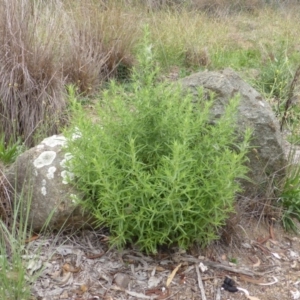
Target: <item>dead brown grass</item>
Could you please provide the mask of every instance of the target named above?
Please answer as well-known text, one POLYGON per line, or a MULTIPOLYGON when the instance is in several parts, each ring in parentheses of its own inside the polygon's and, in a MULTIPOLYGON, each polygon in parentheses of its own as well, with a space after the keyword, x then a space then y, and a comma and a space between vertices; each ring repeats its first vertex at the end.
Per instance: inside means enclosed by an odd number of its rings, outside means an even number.
POLYGON ((12 202, 11 200, 12 196, 10 191, 8 187, 9 185, 6 178, 3 173, 4 169, 2 165, 0 163, 0 222, 1 220, 0 229, 0 240, 4 242, 6 249, 6 253, 9 254, 11 253, 11 243, 8 234, 8 230, 10 230, 12 225, 13 217, 12 202))
POLYGON ((58 128, 65 105, 63 94, 64 90, 64 83, 56 57, 56 46, 54 37, 60 34, 54 20, 50 16, 47 22, 47 30, 41 31, 43 23, 33 2, 23 0, 19 1, 15 0, 0 0, 0 97, 1 101, 0 108, 0 117, 1 131, 3 131, 7 140, 13 137, 21 136, 28 146, 34 144, 34 135, 41 127, 46 128, 46 134, 51 134, 56 133, 58 128))
POLYGON ((214 13, 216 13, 220 15, 226 14, 231 12, 242 11, 253 11, 259 8, 261 8, 266 4, 262 1, 256 0, 246 0, 248 1, 240 0, 216 0, 212 1, 208 0, 191 0, 190 3, 190 7, 194 9, 203 10, 207 12, 214 13))
POLYGON ((155 11, 166 8, 171 9, 183 9, 187 8, 191 10, 196 10, 203 11, 214 14, 218 16, 222 16, 233 13, 240 12, 253 12, 259 9, 263 8, 270 7, 278 9, 286 9, 294 8, 298 6, 298 0, 284 0, 280 1, 276 0, 213 0, 189 0, 185 1, 177 0, 122 0, 123 4, 130 5, 135 5, 146 6, 148 10, 155 11))
POLYGON ((7 227, 11 226, 12 216, 12 211, 11 194, 8 188, 7 188, 9 185, 4 175, 0 165, 0 218, 7 227))
POLYGON ((118 76, 119 66, 130 69, 133 63, 132 54, 133 46, 139 35, 139 29, 138 25, 140 21, 139 14, 134 11, 127 11, 122 6, 113 4, 109 6, 90 0, 86 0, 79 3, 74 6, 74 2, 71 1, 72 8, 66 9, 68 12, 66 17, 67 19, 65 26, 67 34, 67 41, 65 47, 64 70, 64 74, 68 81, 77 85, 80 93, 87 94, 93 93, 100 83, 113 76, 118 76))
POLYGON ((80 1, 70 0, 31 1, 25 0, 0 0, 0 132, 5 133, 6 139, 21 136, 28 146, 33 146, 37 133, 49 135, 60 131, 60 126, 64 121, 64 113, 66 106, 65 83, 77 84, 79 94, 94 95, 101 83, 111 77, 126 77, 134 62, 135 47, 141 36, 144 23, 149 25, 154 46, 158 50, 160 63, 165 67, 177 66, 214 68, 215 54, 242 49, 260 49, 263 57, 265 52, 269 55, 268 49, 276 49, 276 43, 287 40, 288 51, 294 52, 299 48, 298 37, 299 28, 294 21, 299 17, 295 10, 277 10, 265 9, 257 10, 255 14, 241 13, 233 15, 226 14, 225 6, 229 4, 238 8, 247 5, 252 8, 259 6, 258 1, 226 0, 208 1, 204 0, 176 1, 149 1, 158 3, 158 9, 153 10, 145 9, 145 1, 135 0, 84 0, 80 1), (203 12, 207 6, 224 11, 223 17, 214 18, 203 12))
POLYGON ((91 0, 77 1, 68 1, 52 0, 46 3, 42 1, 10 0, 0 0, 0 129, 0 133, 4 133, 7 141, 12 138, 20 137, 26 142, 27 146, 34 146, 37 135, 47 136, 58 132, 65 121, 66 98, 65 83, 75 84, 78 88, 79 93, 87 95, 93 94, 101 82, 112 76, 119 76, 121 71, 125 72, 131 68, 133 63, 132 53, 135 41, 139 36, 139 29, 140 15, 132 8, 128 11, 120 5, 112 4, 108 7, 104 2, 91 0))

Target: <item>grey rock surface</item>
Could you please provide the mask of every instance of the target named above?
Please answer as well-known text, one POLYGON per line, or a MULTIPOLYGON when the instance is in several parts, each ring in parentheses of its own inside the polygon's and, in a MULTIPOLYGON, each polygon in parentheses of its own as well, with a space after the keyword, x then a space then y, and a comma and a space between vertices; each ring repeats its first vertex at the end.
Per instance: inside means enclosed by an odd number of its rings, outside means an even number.
POLYGON ((76 200, 80 199, 80 194, 73 186, 68 183, 68 178, 72 179, 73 174, 68 169, 66 162, 71 158, 71 154, 63 152, 63 146, 66 141, 66 137, 55 135, 45 139, 37 146, 28 150, 18 157, 15 163, 8 169, 6 176, 11 186, 16 199, 22 199, 24 206, 22 213, 25 215, 26 211, 26 201, 31 201, 29 220, 34 231, 40 231, 47 222, 49 222, 48 226, 52 229, 70 228, 75 229, 91 222, 91 216, 85 212, 77 205, 76 200))
POLYGON ((237 73, 230 69, 226 69, 220 72, 206 71, 193 74, 185 78, 180 81, 183 87, 192 91, 195 96, 198 95, 197 89, 203 86, 206 97, 209 97, 210 92, 214 92, 215 103, 211 112, 213 120, 219 117, 224 113, 224 109, 230 100, 236 95, 240 94, 240 102, 238 110, 238 134, 242 134, 247 126, 253 128, 253 137, 251 143, 253 147, 249 153, 249 165, 250 171, 248 175, 252 182, 243 182, 244 191, 247 195, 264 196, 267 188, 282 179, 285 174, 285 168, 287 161, 284 151, 284 145, 279 124, 270 106, 255 89, 241 79, 237 73))

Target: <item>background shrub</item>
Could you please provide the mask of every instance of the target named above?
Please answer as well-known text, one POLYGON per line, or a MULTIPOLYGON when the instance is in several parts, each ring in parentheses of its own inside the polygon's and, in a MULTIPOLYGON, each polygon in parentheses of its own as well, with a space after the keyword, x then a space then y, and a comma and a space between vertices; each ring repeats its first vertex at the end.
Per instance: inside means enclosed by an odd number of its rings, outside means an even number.
POLYGON ((81 138, 69 139, 68 149, 73 155, 72 168, 77 178, 77 186, 89 196, 82 204, 93 212, 100 224, 108 226, 111 233, 111 243, 121 247, 126 243, 135 243, 148 252, 156 252, 157 246, 176 243, 185 248, 195 241, 205 245, 217 237, 216 233, 218 228, 223 225, 228 215, 232 211, 235 193, 241 189, 235 178, 243 177, 247 170, 243 165, 250 135, 248 131, 243 142, 236 145, 235 125, 235 116, 238 99, 233 99, 227 107, 225 115, 214 125, 209 124, 209 111, 213 102, 200 101, 193 106, 190 94, 184 95, 179 86, 168 86, 163 83, 156 83, 157 68, 155 64, 151 45, 147 33, 138 57, 139 65, 133 70, 132 83, 127 90, 113 82, 104 93, 98 108, 99 121, 95 124, 88 118, 77 118, 74 123, 75 129, 81 138), (238 151, 233 150, 233 144, 238 151))

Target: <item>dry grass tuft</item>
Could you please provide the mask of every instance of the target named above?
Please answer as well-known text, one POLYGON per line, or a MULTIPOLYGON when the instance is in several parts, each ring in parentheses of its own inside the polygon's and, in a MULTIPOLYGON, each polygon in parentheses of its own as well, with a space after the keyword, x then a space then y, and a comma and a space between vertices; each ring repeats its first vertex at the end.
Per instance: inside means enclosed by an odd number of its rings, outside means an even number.
POLYGON ((5 244, 6 249, 6 253, 10 253, 11 251, 11 243, 8 234, 8 232, 11 228, 12 222, 13 220, 12 203, 11 199, 12 197, 10 189, 8 187, 9 185, 6 178, 3 173, 3 168, 0 163, 0 222, 1 220, 0 229, 0 240, 4 242, 5 244))
POLYGON ((7 227, 9 227, 11 223, 12 219, 12 208, 11 197, 11 193, 8 188, 9 184, 8 184, 7 180, 3 174, 1 168, 0 171, 0 218, 7 227))
POLYGON ((67 34, 67 41, 65 50, 64 67, 64 73, 68 81, 77 85, 80 93, 85 94, 92 94, 99 85, 110 77, 120 75, 120 65, 123 71, 132 67, 133 63, 133 59, 131 58, 132 48, 138 36, 138 29, 139 15, 134 13, 134 10, 130 13, 120 6, 116 5, 105 5, 96 3, 91 0, 87 0, 76 4, 75 9, 71 1, 72 7, 68 14, 65 26, 67 34))
POLYGON ((131 0, 84 0, 80 1, 70 0, 29 1, 25 0, 0 0, 0 133, 4 133, 7 141, 12 138, 22 137, 28 146, 33 146, 37 133, 48 135, 58 132, 60 125, 63 121, 66 104, 64 100, 65 83, 75 84, 78 88, 78 92, 85 95, 93 95, 103 81, 111 77, 127 77, 134 62, 135 49, 144 24, 149 24, 154 46, 158 53, 158 59, 161 66, 167 70, 170 66, 189 67, 221 68, 230 66, 238 68, 240 61, 232 58, 236 50, 238 55, 247 49, 249 53, 254 49, 261 50, 263 56, 275 58, 278 45, 286 41, 287 53, 294 53, 300 47, 297 42, 299 29, 294 22, 300 16, 296 9, 290 10, 259 9, 249 18, 249 13, 242 10, 248 7, 250 11, 259 5, 257 0, 246 1, 238 0, 191 0, 182 2, 178 0, 155 0, 151 1, 131 0), (210 14, 204 14, 205 9, 223 10, 222 14, 212 18, 210 14), (230 3, 230 8, 241 9, 240 14, 228 14, 226 8, 230 3), (145 3, 155 4, 159 9, 150 10, 145 3))
POLYGON ((193 9, 206 10, 204 11, 212 13, 216 13, 219 15, 224 15, 224 14, 236 11, 253 11, 257 9, 262 7, 264 4, 262 1, 258 0, 246 0, 248 1, 240 0, 216 0, 212 1, 208 0, 190 0, 191 4, 190 4, 193 9))
POLYGON ((188 49, 185 54, 185 64, 189 67, 197 66, 202 67, 209 67, 211 63, 211 61, 208 49, 205 47, 201 49, 198 49, 194 47, 192 47, 188 49))
POLYGON ((93 92, 95 87, 100 83, 101 79, 108 77, 108 73, 106 66, 109 56, 101 39, 101 35, 97 36, 98 34, 89 28, 79 28, 74 26, 70 35, 69 46, 70 51, 67 54, 64 60, 64 74, 69 83, 75 83, 78 88, 80 94, 89 94, 93 92))
POLYGON ((46 3, 42 1, 11 0, 0 0, 0 127, 0 133, 4 133, 6 141, 20 137, 29 146, 34 146, 38 134, 46 136, 57 133, 65 118, 65 83, 71 83, 77 85, 80 93, 87 95, 95 91, 101 82, 112 76, 121 76, 127 73, 133 64, 132 53, 135 42, 139 37, 139 27, 140 15, 132 8, 128 11, 123 7, 119 5, 87 0, 78 2, 73 0, 67 1, 53 0, 46 3))
POLYGON ((280 126, 282 132, 283 128, 288 116, 288 111, 290 107, 297 105, 299 105, 300 93, 300 66, 298 66, 296 70, 292 81, 290 85, 286 103, 285 102, 285 107, 283 116, 281 121, 281 125, 280 126))
POLYGON ((56 58, 56 49, 55 38, 59 33, 53 17, 49 16, 48 20, 42 20, 36 8, 34 2, 22 0, 0 0, 0 97, 1 101, 0 110, 0 120, 1 128, 7 140, 21 136, 28 146, 34 145, 34 134, 42 128, 46 129, 46 134, 52 134, 57 132, 62 113, 65 107, 65 102, 63 97, 64 87, 59 65, 56 58), (43 25, 47 25, 46 29, 43 25))

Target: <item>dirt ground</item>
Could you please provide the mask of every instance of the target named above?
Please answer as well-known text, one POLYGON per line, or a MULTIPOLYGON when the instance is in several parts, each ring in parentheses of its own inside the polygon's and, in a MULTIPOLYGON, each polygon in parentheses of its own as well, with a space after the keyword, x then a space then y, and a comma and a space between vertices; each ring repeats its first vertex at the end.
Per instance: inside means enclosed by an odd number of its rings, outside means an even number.
POLYGON ((300 299, 300 237, 285 233, 278 224, 266 224, 257 220, 248 220, 235 225, 234 240, 227 246, 221 241, 216 242, 204 251, 196 247, 189 252, 172 249, 162 251, 154 256, 147 256, 132 248, 128 248, 122 251, 108 250, 107 235, 100 231, 98 232, 86 230, 74 235, 65 235, 41 236, 33 239, 27 246, 27 254, 24 259, 27 264, 28 275, 39 274, 39 278, 32 286, 33 299, 60 299, 89 300, 104 299, 108 300, 135 299, 202 299, 213 300, 230 299, 271 300, 300 299), (247 289, 244 291, 231 292, 224 290, 222 286, 226 277, 231 278, 237 288, 247 289))

